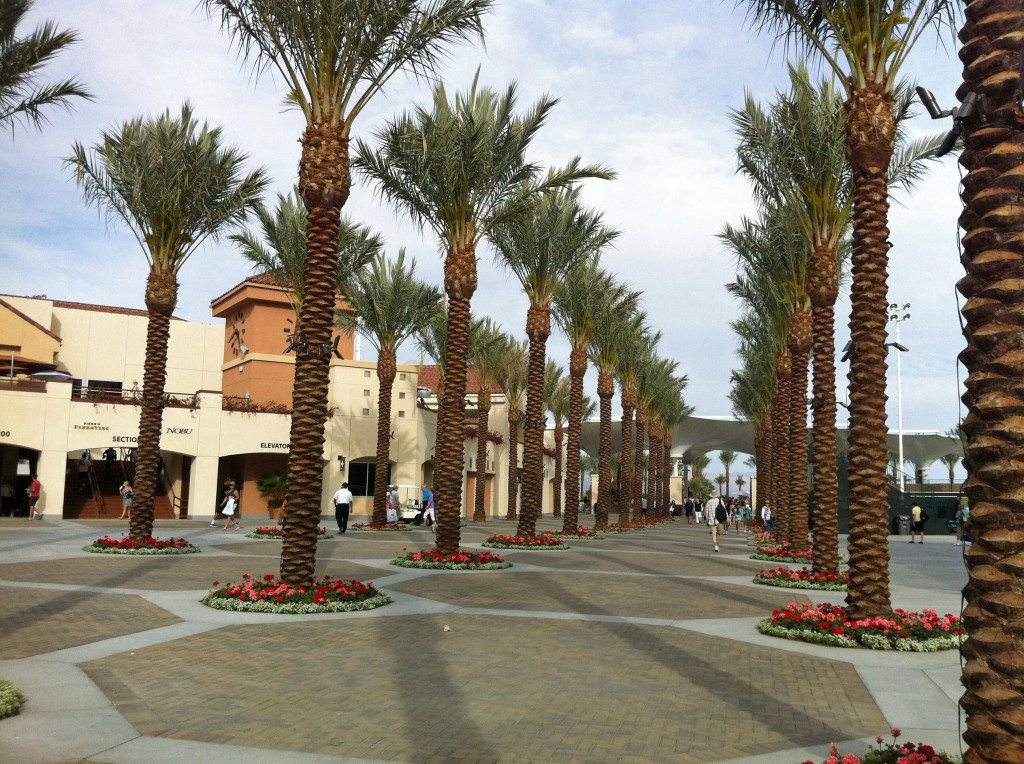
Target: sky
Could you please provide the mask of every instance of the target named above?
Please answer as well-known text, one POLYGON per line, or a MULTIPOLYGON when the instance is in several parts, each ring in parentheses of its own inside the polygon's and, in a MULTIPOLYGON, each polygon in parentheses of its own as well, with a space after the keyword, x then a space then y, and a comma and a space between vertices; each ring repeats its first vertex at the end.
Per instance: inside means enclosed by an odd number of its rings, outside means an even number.
MULTIPOLYGON (((622 234, 602 259, 605 267, 643 293, 651 325, 664 334, 658 353, 677 362, 689 381, 684 395, 699 416, 729 416, 729 374, 738 364, 730 324, 739 308, 724 288, 736 271, 716 234, 754 211, 747 183, 735 173, 735 143, 728 112, 741 106, 747 90, 764 103, 787 85, 785 47, 749 28, 742 8, 727 0, 505 0, 485 20, 486 42, 455 47, 439 74, 449 91, 468 88, 478 68, 481 83, 501 91, 514 79, 522 111, 546 93, 561 100, 531 146, 530 157, 545 166, 562 165, 574 156, 615 169, 616 181, 587 181, 582 197, 622 234)), ((268 74, 258 78, 238 58, 225 33, 193 1, 169 0, 36 0, 25 29, 47 18, 78 32, 80 40, 45 70, 46 78, 78 77, 95 99, 76 102, 72 112, 54 111, 42 133, 19 126, 0 138, 0 292, 143 309, 147 262, 137 242, 123 226, 109 225, 95 207, 87 207, 62 161, 76 141, 88 146, 129 118, 177 110, 187 98, 199 118, 223 127, 224 139, 249 154, 249 167, 263 166, 274 180, 271 193, 287 193, 296 180, 302 114, 283 107, 283 85, 268 74)), ((911 319, 901 325, 904 429, 947 431, 963 416, 959 398, 964 372, 955 359, 963 346, 955 282, 964 275, 958 253, 959 168, 950 155, 913 192, 896 196, 890 212, 890 302, 910 304, 911 319)), ((436 242, 378 199, 372 187, 358 178, 343 213, 381 232, 392 255, 405 246, 423 280, 441 284, 443 260, 436 242)), ((207 243, 182 269, 177 317, 211 323, 210 302, 253 272, 229 242, 207 243)), ((485 244, 478 252, 480 285, 473 301, 475 315, 489 315, 515 336, 523 337, 527 299, 485 244)), ((905 67, 904 75, 932 90, 945 109, 953 106, 961 70, 949 32, 944 42, 926 34, 905 67)), ((356 121, 353 136, 369 140, 385 121, 411 106, 428 103, 432 85, 399 75, 356 121)), ((911 136, 947 131, 951 121, 932 122, 921 107, 910 127, 911 136)), ((895 359, 890 357, 889 428, 898 428, 895 359)), ((837 307, 837 347, 846 344, 849 301, 844 295, 837 307)), ((567 366, 569 346, 556 331, 548 342, 549 357, 567 366)), ((846 364, 838 364, 839 399, 845 396, 846 364)), ((399 360, 418 361, 418 350, 408 343, 399 360)), ((596 375, 587 380, 593 396, 596 375)))

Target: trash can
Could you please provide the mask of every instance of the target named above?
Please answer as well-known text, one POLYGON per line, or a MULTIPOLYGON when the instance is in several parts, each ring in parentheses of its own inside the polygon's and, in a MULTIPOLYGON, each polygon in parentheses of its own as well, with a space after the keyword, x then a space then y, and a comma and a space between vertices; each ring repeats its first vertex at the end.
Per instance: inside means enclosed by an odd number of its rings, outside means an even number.
POLYGON ((899 515, 897 518, 897 535, 910 535, 911 531, 911 517, 906 515, 899 515))

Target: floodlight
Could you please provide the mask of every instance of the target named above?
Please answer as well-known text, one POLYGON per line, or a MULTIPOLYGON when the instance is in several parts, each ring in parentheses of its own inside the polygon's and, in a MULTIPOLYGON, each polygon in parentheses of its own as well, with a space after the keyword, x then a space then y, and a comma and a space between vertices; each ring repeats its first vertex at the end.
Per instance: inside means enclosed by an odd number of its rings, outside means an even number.
POLYGON ((919 98, 932 119, 940 119, 951 115, 951 111, 945 111, 940 108, 933 93, 922 86, 917 86, 916 91, 919 98))

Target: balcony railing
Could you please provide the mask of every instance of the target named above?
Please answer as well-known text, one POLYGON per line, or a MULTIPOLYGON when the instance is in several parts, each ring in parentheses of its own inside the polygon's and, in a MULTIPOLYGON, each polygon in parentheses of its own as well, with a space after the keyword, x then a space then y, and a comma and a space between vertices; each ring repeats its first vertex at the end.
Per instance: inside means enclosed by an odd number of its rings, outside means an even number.
MULTIPOLYGON (((142 392, 138 390, 113 390, 105 388, 75 387, 72 393, 72 401, 83 401, 97 404, 102 403, 107 404, 140 406, 142 402, 142 392)), ((185 393, 168 392, 163 395, 164 406, 172 408, 187 408, 194 409, 199 407, 200 397, 198 393, 189 394, 185 393)))
POLYGON ((0 378, 0 390, 10 390, 24 392, 46 392, 46 382, 41 380, 23 379, 6 377, 8 378, 0 378))

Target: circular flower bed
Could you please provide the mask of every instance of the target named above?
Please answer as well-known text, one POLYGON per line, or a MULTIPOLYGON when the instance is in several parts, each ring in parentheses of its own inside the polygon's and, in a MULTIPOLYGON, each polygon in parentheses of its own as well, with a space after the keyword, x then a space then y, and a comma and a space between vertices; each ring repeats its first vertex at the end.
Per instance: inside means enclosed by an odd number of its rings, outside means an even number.
POLYGON ((173 537, 164 541, 155 539, 151 537, 140 543, 133 541, 127 536, 117 539, 107 536, 97 540, 89 545, 82 547, 83 551, 94 553, 130 555, 168 555, 196 553, 200 551, 199 547, 191 544, 187 539, 173 537))
POLYGON ((383 524, 363 523, 357 523, 350 526, 350 530, 361 531, 391 531, 395 532, 410 531, 410 526, 400 523, 387 523, 383 524))
POLYGON ((604 538, 601 534, 588 528, 581 527, 574 533, 569 533, 562 531, 549 531, 544 533, 545 536, 561 539, 594 539, 599 540, 604 538))
MULTIPOLYGON (((880 734, 875 738, 878 748, 871 746, 863 759, 854 754, 842 755, 836 743, 831 743, 829 757, 822 764, 891 764, 949 764, 962 761, 959 756, 953 758, 945 751, 937 751, 931 746, 921 743, 906 742, 897 747, 896 742, 901 733, 901 729, 893 729, 889 731, 893 737, 893 741, 882 746, 883 738, 880 734)), ((815 764, 811 759, 802 764, 815 764)))
POLYGON ((331 613, 373 609, 391 603, 391 599, 374 588, 372 582, 364 583, 357 580, 346 581, 326 575, 320 580, 314 579, 311 587, 293 587, 280 581, 272 574, 257 579, 246 573, 241 584, 229 583, 221 586, 219 582, 214 582, 215 589, 201 600, 203 604, 218 609, 236 611, 285 614, 300 614, 331 613))
MULTIPOLYGON (((261 539, 273 539, 280 540, 284 538, 284 528, 276 526, 261 526, 256 528, 251 532, 244 535, 248 538, 261 539)), ((328 533, 325 527, 320 527, 317 538, 322 540, 334 538, 334 534, 328 533)))
POLYGON ((879 650, 931 652, 959 647, 966 637, 958 617, 948 614, 940 617, 934 610, 924 610, 919 613, 896 609, 891 619, 877 618, 854 621, 847 618, 845 607, 826 604, 791 603, 783 610, 773 611, 772 616, 761 621, 757 626, 760 632, 768 635, 839 647, 862 647, 879 650))
POLYGON ((470 550, 463 550, 451 555, 442 555, 434 549, 422 549, 418 551, 408 552, 391 560, 390 564, 402 567, 434 569, 461 570, 493 570, 511 567, 512 563, 501 556, 491 552, 478 552, 470 550))
POLYGON ((761 532, 755 532, 751 538, 747 542, 748 546, 777 548, 781 545, 774 533, 769 534, 761 532))
MULTIPOLYGON (((780 547, 768 547, 758 546, 755 553, 749 556, 751 559, 778 562, 808 563, 813 561, 813 549, 806 552, 794 552, 784 545, 780 547)), ((848 564, 848 556, 844 555, 839 555, 839 560, 840 564, 848 564)))
POLYGON ((545 535, 539 535, 535 537, 528 537, 492 534, 481 544, 485 547, 507 549, 528 549, 559 550, 570 549, 569 545, 556 538, 545 535))
POLYGON ((0 719, 19 713, 24 694, 12 683, 8 680, 0 679, 0 719))
POLYGON ((792 570, 788 568, 780 568, 760 571, 753 579, 755 583, 785 588, 808 589, 831 591, 847 591, 848 573, 842 573, 838 576, 831 573, 815 573, 812 569, 805 567, 798 570, 792 570))

